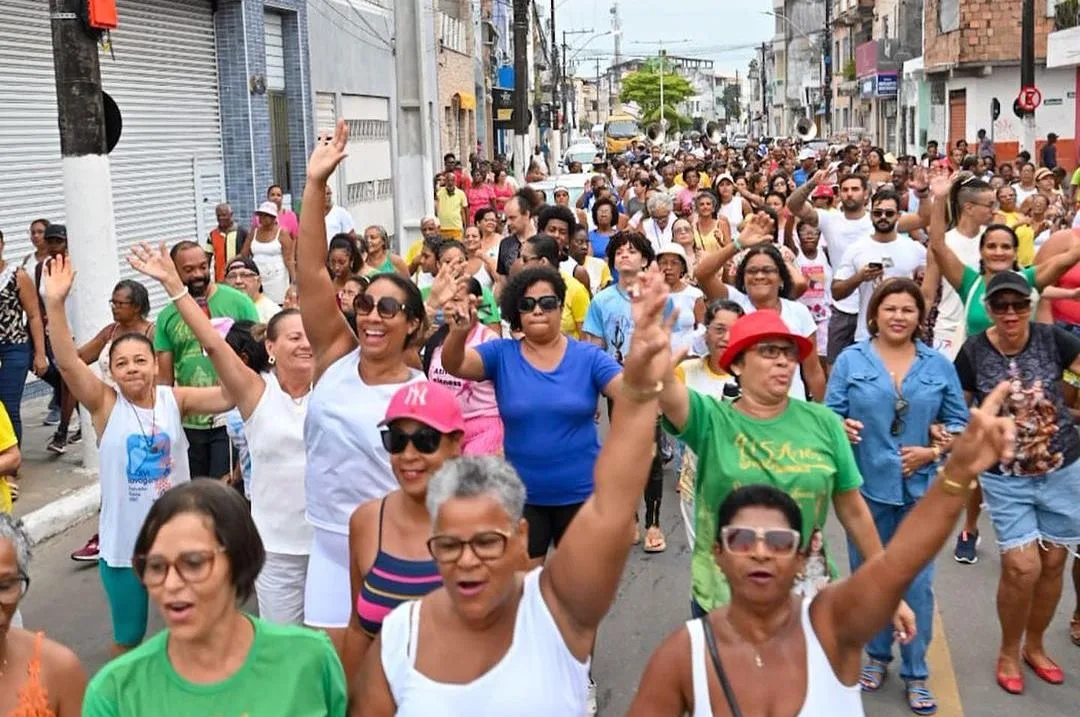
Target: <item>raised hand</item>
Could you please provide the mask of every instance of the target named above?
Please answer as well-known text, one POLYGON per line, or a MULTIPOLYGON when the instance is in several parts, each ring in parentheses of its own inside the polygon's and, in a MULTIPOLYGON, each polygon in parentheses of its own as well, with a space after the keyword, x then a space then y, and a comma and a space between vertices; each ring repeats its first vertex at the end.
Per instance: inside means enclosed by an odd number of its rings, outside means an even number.
POLYGON ((954 439, 946 468, 947 473, 975 477, 998 463, 1008 463, 1013 459, 1015 452, 1015 425, 1012 418, 1000 416, 1002 404, 1010 389, 1008 382, 1001 382, 983 401, 979 407, 971 409, 968 424, 964 432, 954 439))
POLYGON ((809 182, 815 185, 831 183, 830 179, 832 175, 832 171, 828 169, 820 169, 814 173, 809 182))
POLYGON ((161 242, 156 251, 149 243, 143 242, 132 247, 128 260, 129 265, 135 270, 144 275, 154 279, 163 284, 181 284, 175 265, 167 252, 165 243, 161 242))
POLYGON ((43 277, 45 281, 45 300, 52 302, 63 303, 70 293, 75 275, 74 268, 69 256, 64 255, 56 255, 47 260, 43 269, 43 277))
POLYGON ((634 326, 629 355, 624 363, 624 381, 630 385, 639 388, 651 388, 668 376, 672 367, 671 334, 677 311, 664 320, 664 311, 668 304, 670 290, 656 264, 638 276, 638 282, 631 290, 631 314, 634 326))
POLYGON ((773 241, 773 234, 774 222, 770 216, 763 212, 754 215, 747 223, 740 234, 739 239, 739 243, 745 248, 768 242, 773 241))
POLYGON ((447 262, 440 267, 429 292, 429 303, 434 306, 441 307, 452 301, 458 293, 463 282, 456 273, 457 269, 447 262))
POLYGON ((914 189, 918 192, 922 192, 929 187, 930 181, 926 169, 920 166, 915 168, 912 173, 912 177, 909 184, 914 189))
POLYGON ((932 177, 929 183, 930 190, 935 200, 947 200, 954 184, 954 179, 946 168, 939 167, 935 167, 932 172, 932 177))
POLYGON ((343 159, 347 156, 346 149, 348 138, 348 131, 345 119, 340 119, 336 126, 333 136, 320 136, 309 159, 307 171, 308 179, 322 182, 326 181, 343 159))

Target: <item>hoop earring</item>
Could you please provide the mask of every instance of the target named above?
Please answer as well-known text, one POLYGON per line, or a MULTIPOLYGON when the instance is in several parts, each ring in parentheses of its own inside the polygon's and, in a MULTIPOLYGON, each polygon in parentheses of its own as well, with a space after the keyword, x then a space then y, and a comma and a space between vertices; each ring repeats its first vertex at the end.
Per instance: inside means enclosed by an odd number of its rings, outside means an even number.
POLYGON ((276 364, 276 360, 275 356, 271 355, 268 359, 268 364, 272 366, 276 364))

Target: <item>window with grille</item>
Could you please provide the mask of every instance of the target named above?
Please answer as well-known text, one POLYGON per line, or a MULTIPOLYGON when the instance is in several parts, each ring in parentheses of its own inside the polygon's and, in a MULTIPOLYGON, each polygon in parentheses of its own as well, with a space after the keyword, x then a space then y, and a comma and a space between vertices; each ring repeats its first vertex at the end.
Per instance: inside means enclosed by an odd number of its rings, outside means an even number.
POLYGON ((346 122, 349 134, 349 141, 383 141, 389 139, 389 133, 390 123, 384 120, 364 119, 353 119, 346 122))
POLYGON ((960 15, 959 0, 939 0, 938 11, 938 18, 939 32, 946 33, 959 29, 960 15))

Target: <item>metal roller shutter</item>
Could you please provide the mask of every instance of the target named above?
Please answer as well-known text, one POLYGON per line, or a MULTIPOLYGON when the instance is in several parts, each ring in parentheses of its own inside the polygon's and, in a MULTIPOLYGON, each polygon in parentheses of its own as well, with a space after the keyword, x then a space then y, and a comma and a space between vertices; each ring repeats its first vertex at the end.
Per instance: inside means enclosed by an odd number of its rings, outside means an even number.
MULTIPOLYGON (((214 225, 213 206, 224 196, 215 35, 210 0, 118 0, 119 28, 112 33, 114 59, 104 52, 101 57, 102 84, 120 106, 124 124, 122 138, 110 157, 120 270, 123 277, 135 276, 123 259, 129 246, 143 240, 174 242, 183 239, 197 239, 214 225)), ((63 192, 48 6, 43 0, 4 0, 5 21, 0 27, 0 65, 4 75, 0 87, 0 153, 5 165, 0 177, 0 228, 6 232, 8 259, 17 259, 29 252, 28 223, 39 215, 55 221, 64 221, 63 192)), ((164 301, 163 294, 154 282, 146 283, 156 308, 164 301)))

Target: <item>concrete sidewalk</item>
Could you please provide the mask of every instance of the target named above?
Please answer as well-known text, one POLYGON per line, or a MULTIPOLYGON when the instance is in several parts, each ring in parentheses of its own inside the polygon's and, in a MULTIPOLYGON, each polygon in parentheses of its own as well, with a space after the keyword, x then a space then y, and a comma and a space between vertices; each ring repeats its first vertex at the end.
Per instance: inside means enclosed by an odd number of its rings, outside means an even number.
MULTIPOLYGON (((29 534, 35 543, 39 543, 96 513, 100 497, 97 472, 84 469, 81 462, 82 448, 81 444, 69 445, 64 455, 56 455, 46 450, 46 446, 55 432, 55 427, 42 425, 47 412, 48 396, 24 400, 22 407, 23 426, 22 459, 18 482, 20 496, 14 505, 14 514, 22 518, 29 534)), ((71 429, 73 433, 78 424, 76 416, 71 429)), ((85 440, 93 440, 92 431, 85 440)), ((88 534, 80 540, 89 538, 88 534)))

